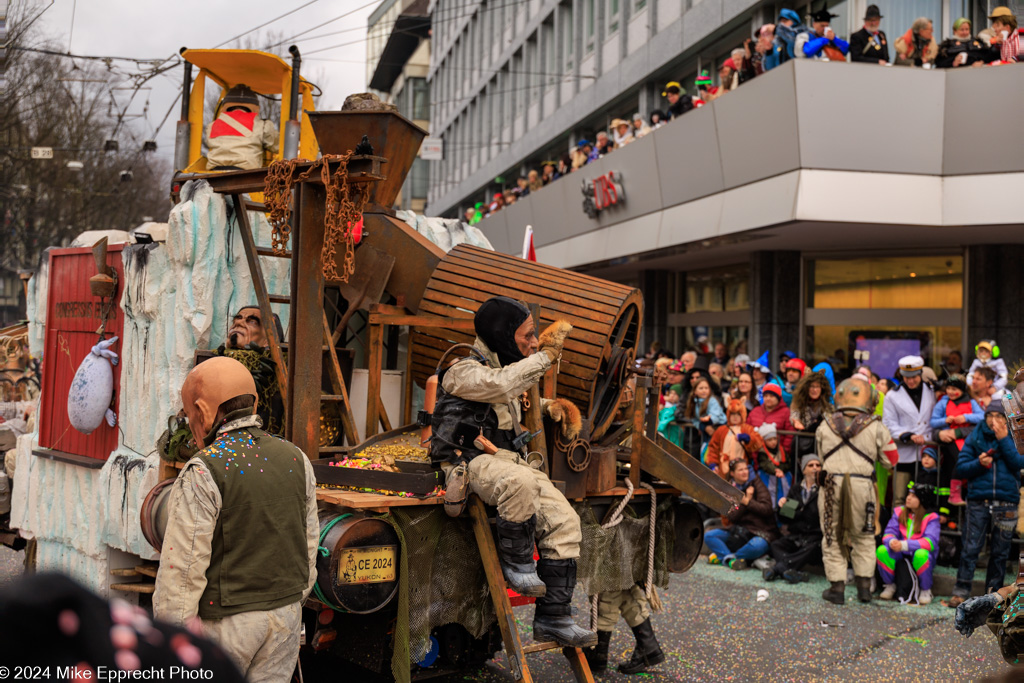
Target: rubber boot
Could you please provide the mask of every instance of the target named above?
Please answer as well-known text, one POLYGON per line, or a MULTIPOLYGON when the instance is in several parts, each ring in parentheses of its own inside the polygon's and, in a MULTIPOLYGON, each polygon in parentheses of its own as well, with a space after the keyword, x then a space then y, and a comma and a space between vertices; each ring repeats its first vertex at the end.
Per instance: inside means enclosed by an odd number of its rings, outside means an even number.
POLYGON ((831 586, 822 593, 822 598, 834 604, 841 605, 845 604, 845 581, 831 581, 831 586))
POLYGON ((573 620, 571 603, 575 585, 577 572, 576 561, 571 559, 556 560, 542 559, 537 564, 537 572, 548 588, 544 596, 537 599, 533 627, 533 637, 536 642, 554 641, 564 647, 591 647, 596 645, 598 641, 597 633, 579 627, 573 620))
POLYGON ((625 674, 634 674, 644 672, 649 668, 665 661, 665 656, 660 647, 651 624, 650 617, 637 626, 632 628, 636 641, 636 646, 629 660, 618 667, 619 671, 625 674))
POLYGON ((872 577, 856 577, 855 581, 857 588, 857 596, 859 601, 863 603, 870 603, 872 600, 871 581, 872 577))
POLYGON ((597 630, 598 641, 596 645, 583 651, 592 672, 597 673, 607 670, 609 644, 612 635, 612 631, 603 631, 597 630))
POLYGON ((966 504, 962 497, 962 493, 963 481, 958 479, 952 479, 950 482, 950 494, 948 498, 949 505, 961 506, 966 504))
POLYGON ((496 520, 498 543, 497 549, 503 573, 507 586, 521 595, 540 598, 546 594, 546 586, 538 574, 536 564, 533 557, 534 551, 534 533, 535 517, 523 523, 508 522, 499 516, 496 520))

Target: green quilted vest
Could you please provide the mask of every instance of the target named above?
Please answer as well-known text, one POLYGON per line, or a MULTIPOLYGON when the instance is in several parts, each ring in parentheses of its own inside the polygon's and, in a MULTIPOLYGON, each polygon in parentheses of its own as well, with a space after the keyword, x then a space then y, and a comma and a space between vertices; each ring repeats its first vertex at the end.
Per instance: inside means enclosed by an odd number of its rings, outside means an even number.
POLYGON ((208 467, 221 493, 222 505, 214 533, 210 566, 206 572, 207 586, 200 601, 198 613, 202 619, 217 619, 244 612, 271 610, 298 601, 309 580, 309 570, 306 531, 306 485, 302 452, 292 444, 255 427, 245 427, 220 434, 213 444, 196 454, 208 467))

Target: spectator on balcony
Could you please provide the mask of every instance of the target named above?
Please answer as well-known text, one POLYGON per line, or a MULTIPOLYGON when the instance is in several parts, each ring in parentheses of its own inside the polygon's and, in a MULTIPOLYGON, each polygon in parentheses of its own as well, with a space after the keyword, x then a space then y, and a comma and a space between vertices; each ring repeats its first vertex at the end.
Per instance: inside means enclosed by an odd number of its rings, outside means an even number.
POLYGON ((757 40, 755 34, 755 38, 749 38, 744 41, 744 46, 738 50, 740 55, 739 59, 736 63, 739 68, 739 83, 741 84, 752 79, 763 72, 762 61, 763 57, 762 53, 757 52, 756 47, 757 40))
POLYGON ((791 9, 783 9, 774 30, 773 54, 770 69, 796 57, 796 42, 798 37, 809 32, 808 28, 803 24, 797 12, 791 9))
POLYGON ((644 137, 651 132, 651 128, 646 123, 640 113, 633 114, 632 123, 632 132, 634 139, 639 139, 644 137))
POLYGON ((528 185, 527 189, 531 193, 542 188, 545 184, 536 169, 528 171, 527 181, 528 185))
MULTIPOLYGON (((695 80, 694 84, 698 91, 699 99, 704 103, 709 103, 719 97, 724 91, 718 87, 714 86, 713 81, 709 74, 708 70, 703 70, 695 80)), ((723 72, 727 69, 723 66, 723 72)))
POLYGON ((825 61, 845 61, 849 48, 849 44, 836 36, 830 25, 830 21, 838 15, 831 14, 826 8, 812 14, 812 31, 806 32, 797 36, 795 44, 796 56, 806 58, 825 61))
POLYGON ((883 65, 887 65, 890 59, 887 35, 880 29, 881 18, 883 18, 877 5, 868 5, 864 18, 863 28, 851 35, 849 43, 849 52, 851 61, 883 65))
MULTIPOLYGON (((512 191, 519 190, 515 192, 517 199, 527 197, 531 190, 529 178, 520 176, 517 180, 517 187, 512 191)), ((536 174, 535 170, 530 172, 536 174)))
MULTIPOLYGON (((668 111, 665 117, 665 121, 681 116, 695 107, 692 98, 686 94, 679 82, 669 82, 666 86, 662 94, 669 103, 668 111)), ((652 115, 652 124, 653 122, 653 113, 652 115)))
POLYGON ((571 153, 572 158, 571 163, 571 169, 575 171, 587 164, 592 160, 592 156, 596 160, 596 153, 592 143, 585 139, 578 141, 576 150, 571 153))
POLYGON ((556 178, 568 175, 570 173, 575 169, 573 165, 573 159, 572 155, 567 153, 558 162, 556 178))
POLYGON ((546 185, 562 176, 557 169, 558 163, 552 160, 546 160, 542 162, 542 168, 541 179, 542 185, 546 185))
POLYGON ((991 31, 993 35, 991 45, 993 51, 998 50, 999 54, 996 58, 1003 62, 1014 63, 1018 61, 1020 54, 1020 44, 1017 19, 1013 11, 1007 7, 1001 6, 994 9, 989 17, 992 22, 991 31))
POLYGON ((940 44, 935 62, 936 68, 951 68, 965 66, 982 66, 987 62, 990 55, 990 48, 980 41, 972 36, 972 27, 969 19, 961 17, 953 23, 953 36, 946 39, 940 44))
POLYGON ((464 214, 464 222, 471 225, 475 224, 474 219, 476 214, 476 210, 472 207, 466 207, 464 214))
POLYGON ((620 118, 616 118, 611 122, 611 126, 615 148, 621 147, 633 141, 634 138, 631 127, 629 122, 620 118))
POLYGON ((911 28, 895 42, 896 55, 895 64, 899 66, 916 66, 933 65, 938 52, 938 46, 933 36, 933 25, 930 19, 922 17, 914 21, 911 28))
POLYGON ((595 151, 597 155, 594 160, 604 156, 611 152, 616 146, 605 131, 599 131, 596 135, 596 142, 595 151))
POLYGON ((489 216, 504 208, 505 204, 505 198, 504 193, 498 192, 493 195, 492 201, 488 208, 489 216))
POLYGON ((755 68, 759 74, 765 72, 778 65, 778 59, 774 49, 775 31, 776 29, 775 24, 763 24, 755 34, 756 40, 754 50, 755 68))
POLYGON ((650 115, 650 125, 652 131, 662 126, 668 119, 665 113, 659 109, 654 109, 650 115))

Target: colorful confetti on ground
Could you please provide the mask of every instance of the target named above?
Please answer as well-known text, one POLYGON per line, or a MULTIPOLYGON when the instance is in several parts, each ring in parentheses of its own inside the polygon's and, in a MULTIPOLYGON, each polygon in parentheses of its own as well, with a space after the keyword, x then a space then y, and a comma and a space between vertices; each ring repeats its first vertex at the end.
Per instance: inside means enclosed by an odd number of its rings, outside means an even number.
MULTIPOLYGON (((641 677, 650 681, 970 681, 1011 671, 998 652, 996 640, 986 628, 966 640, 953 629, 954 610, 939 605, 907 606, 877 600, 866 606, 856 601, 854 586, 847 586, 847 605, 835 607, 819 597, 827 584, 823 577, 813 575, 810 582, 793 586, 781 582, 765 583, 756 569, 738 572, 719 566, 709 566, 703 557, 688 573, 673 576, 669 589, 659 593, 665 609, 651 618, 667 661, 641 677), (770 598, 758 603, 755 593, 765 587, 770 598)), ((543 652, 527 657, 535 680, 550 683, 573 683, 567 661, 557 652, 543 652)), ((615 665, 628 659, 635 643, 626 623, 620 621, 610 646, 611 670, 595 679, 603 682, 637 680, 613 670, 615 665)), ((464 679, 486 683, 513 681, 500 653, 487 666, 464 679)), ((528 640, 534 607, 515 608, 522 638, 528 640)), ((584 596, 576 595, 577 622, 587 624, 590 612, 584 596)))

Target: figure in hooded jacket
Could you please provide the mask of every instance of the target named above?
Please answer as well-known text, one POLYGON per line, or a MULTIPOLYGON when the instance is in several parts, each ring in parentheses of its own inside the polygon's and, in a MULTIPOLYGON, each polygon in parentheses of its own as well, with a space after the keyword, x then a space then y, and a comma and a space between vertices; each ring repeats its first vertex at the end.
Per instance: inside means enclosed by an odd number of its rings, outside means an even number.
MULTIPOLYGON (((522 394, 539 381, 561 354, 562 347, 573 326, 561 320, 548 327, 538 339, 529 309, 520 301, 498 295, 484 302, 473 318, 477 336, 470 356, 438 371, 437 401, 432 416, 431 459, 446 469, 448 493, 465 491, 467 476, 469 490, 497 509, 498 552, 506 582, 514 591, 537 598, 533 628, 536 641, 553 640, 566 647, 587 647, 597 643, 596 633, 578 627, 573 621, 571 607, 581 535, 579 516, 542 471, 528 464, 526 444, 519 445, 522 394), (473 443, 481 435, 497 448, 492 454, 473 443), (532 555, 535 541, 541 559, 535 563, 532 555)), ((562 424, 563 433, 570 438, 578 436, 581 418, 577 407, 563 398, 541 402, 545 415, 562 424)))

